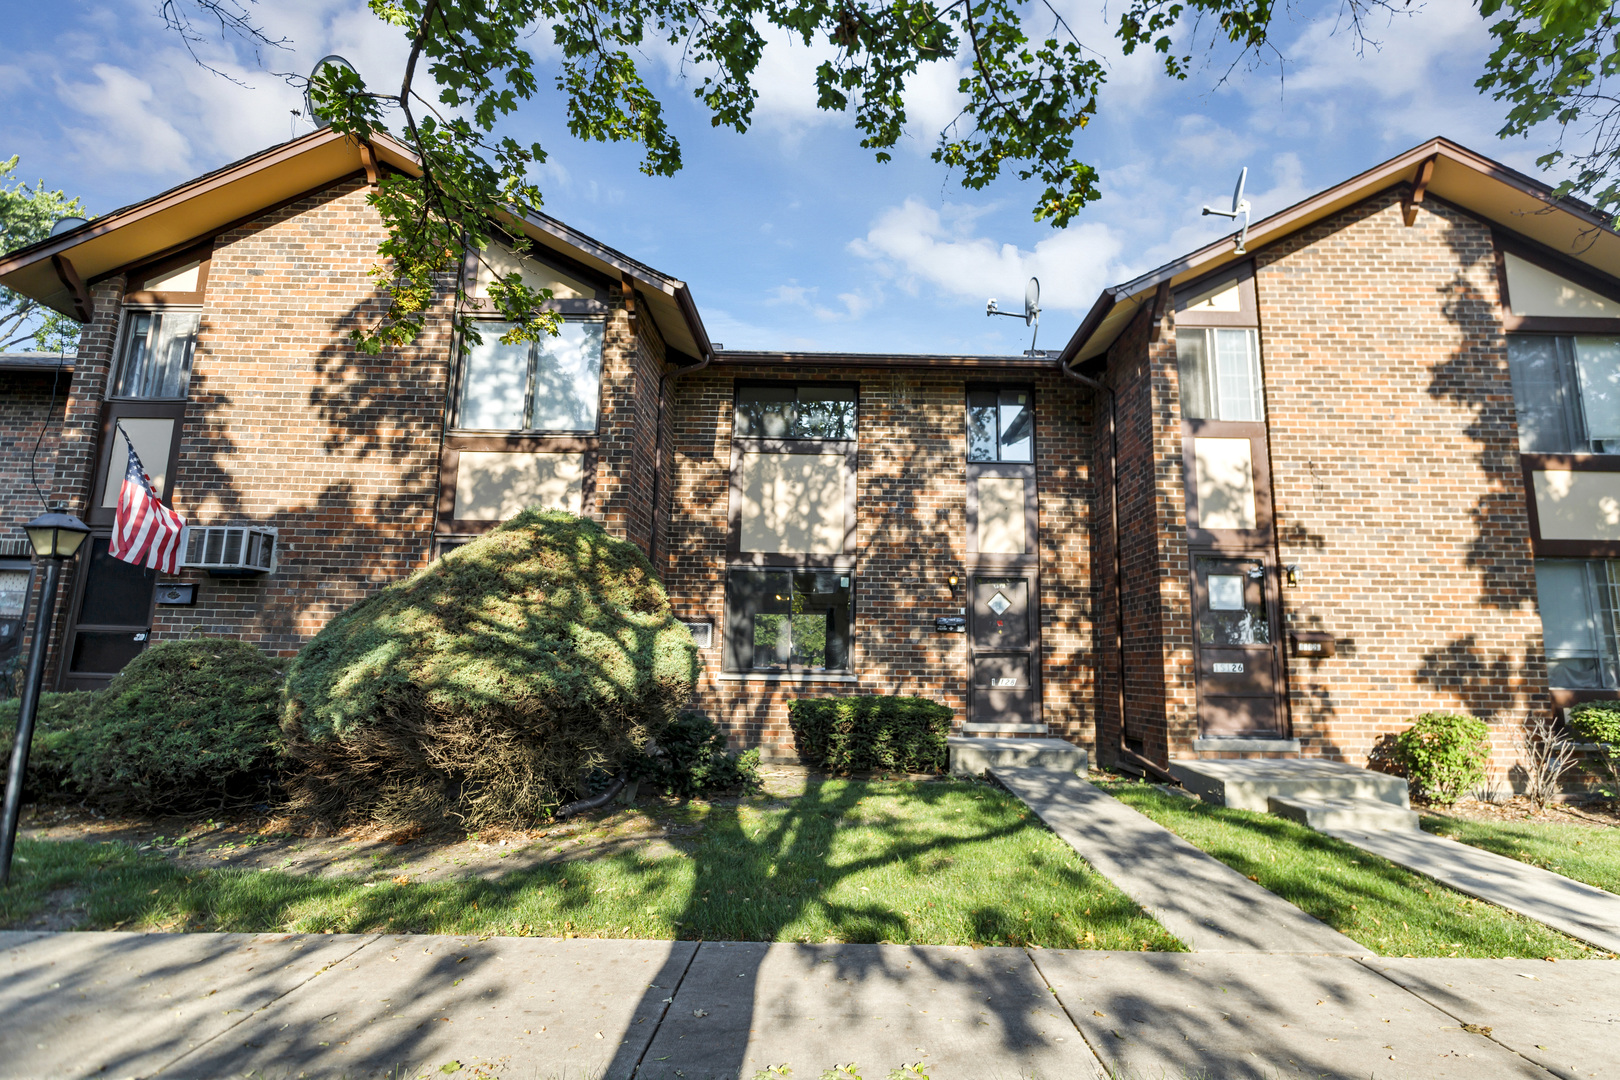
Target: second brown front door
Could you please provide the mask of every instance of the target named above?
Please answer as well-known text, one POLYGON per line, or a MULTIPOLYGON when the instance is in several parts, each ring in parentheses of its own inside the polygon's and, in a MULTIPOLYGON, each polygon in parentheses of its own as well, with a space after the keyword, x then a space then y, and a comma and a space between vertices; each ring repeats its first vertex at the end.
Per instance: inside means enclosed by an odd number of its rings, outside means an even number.
POLYGON ((969 633, 970 657, 970 702, 969 719, 971 723, 1028 724, 1039 723, 1038 678, 1035 661, 1035 580, 1032 574, 980 572, 972 575, 969 633))
POLYGON ((1279 670, 1276 619, 1269 593, 1270 571, 1264 558, 1205 554, 1194 556, 1193 588, 1199 724, 1201 736, 1279 736, 1283 735, 1278 695, 1279 670))

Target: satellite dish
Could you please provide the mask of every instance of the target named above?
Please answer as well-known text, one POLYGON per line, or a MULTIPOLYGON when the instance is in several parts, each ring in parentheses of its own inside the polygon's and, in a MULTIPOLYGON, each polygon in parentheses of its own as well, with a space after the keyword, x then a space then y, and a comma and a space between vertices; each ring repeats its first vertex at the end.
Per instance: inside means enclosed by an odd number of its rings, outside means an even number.
POLYGON ((1027 325, 1031 325, 1038 317, 1040 310, 1039 304, 1040 292, 1040 285, 1037 277, 1031 277, 1026 287, 1024 318, 1027 325))
POLYGON ((305 116, 318 128, 329 126, 330 120, 316 110, 312 90, 319 80, 329 78, 324 71, 328 66, 336 67, 352 72, 356 72, 354 66, 342 56, 333 54, 324 57, 315 64, 306 83, 305 98, 305 116))
POLYGON ((49 236, 57 236, 69 232, 88 223, 86 218, 69 216, 58 219, 50 229, 49 236))
POLYGON ((1239 254, 1246 253, 1246 240, 1250 219, 1250 204, 1244 197, 1247 168, 1242 167, 1233 194, 1231 209, 1229 211, 1216 209, 1206 206, 1202 210, 1203 216, 1214 215, 1234 219, 1241 214, 1244 220, 1236 241, 1235 251, 1239 254))

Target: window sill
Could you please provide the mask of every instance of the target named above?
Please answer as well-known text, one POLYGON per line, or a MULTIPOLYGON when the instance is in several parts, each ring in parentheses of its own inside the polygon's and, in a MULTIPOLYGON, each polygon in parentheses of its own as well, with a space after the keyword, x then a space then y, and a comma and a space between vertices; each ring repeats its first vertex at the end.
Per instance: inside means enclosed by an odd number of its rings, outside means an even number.
POLYGON ((800 672, 722 672, 719 677, 721 681, 799 682, 842 683, 855 683, 859 681, 858 675, 850 674, 800 672))

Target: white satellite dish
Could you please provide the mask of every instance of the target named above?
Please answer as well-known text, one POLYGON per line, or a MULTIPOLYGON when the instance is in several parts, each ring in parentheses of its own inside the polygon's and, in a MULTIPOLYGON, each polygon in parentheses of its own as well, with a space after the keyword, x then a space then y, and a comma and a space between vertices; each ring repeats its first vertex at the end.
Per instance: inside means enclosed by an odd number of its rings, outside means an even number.
POLYGON ((1034 352, 1034 345, 1038 332, 1038 318, 1041 310, 1039 306, 1040 288, 1038 278, 1031 277, 1026 286, 1024 310, 1021 314, 1016 312, 1003 312, 998 309, 996 298, 991 298, 987 301, 986 316, 1000 315, 1008 317, 1023 318, 1027 326, 1033 324, 1036 328, 1032 338, 1030 351, 1034 352))
POLYGON ((1202 212, 1203 216, 1214 215, 1234 219, 1241 214, 1243 218, 1243 223, 1237 237, 1235 252, 1239 254, 1246 253, 1246 240, 1250 219, 1250 204, 1244 197, 1247 169, 1243 166, 1234 190, 1231 211, 1215 209, 1208 206, 1203 207, 1202 212))
POLYGON ((318 80, 323 78, 324 69, 329 66, 341 68, 356 73, 354 66, 342 56, 332 54, 324 57, 315 64, 306 83, 305 98, 305 116, 318 128, 329 126, 330 120, 318 113, 314 103, 312 90, 318 80))
POLYGON ((58 219, 50 229, 49 236, 57 236, 69 232, 88 223, 86 218, 69 216, 58 219))

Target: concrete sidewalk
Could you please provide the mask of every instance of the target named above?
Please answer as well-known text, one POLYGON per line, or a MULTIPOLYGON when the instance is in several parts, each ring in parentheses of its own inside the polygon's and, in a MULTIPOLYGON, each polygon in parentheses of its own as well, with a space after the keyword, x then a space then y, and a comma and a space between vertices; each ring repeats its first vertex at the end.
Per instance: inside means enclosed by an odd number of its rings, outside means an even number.
POLYGON ((1473 846, 1416 829, 1381 831, 1330 829, 1326 833, 1426 876, 1457 890, 1534 919, 1578 939, 1612 952, 1620 953, 1620 897, 1544 869, 1473 846))
POLYGON ((1194 952, 1217 951, 1367 955, 1369 949, 1312 917, 1078 776, 1051 769, 997 766, 991 774, 1034 811, 1040 819, 1100 873, 1140 905, 1194 952))
POLYGON ((832 1068, 851 1065, 869 1080, 916 1062, 931 1080, 1011 1078, 1156 1077, 1573 1077, 1620 1080, 1620 964, 1604 961, 1397 960, 1266 954, 1156 954, 974 948, 397 936, 85 934, 0 933, 0 1077, 58 1077, 453 1077, 755 1080, 763 1070, 813 1080, 832 1068))

